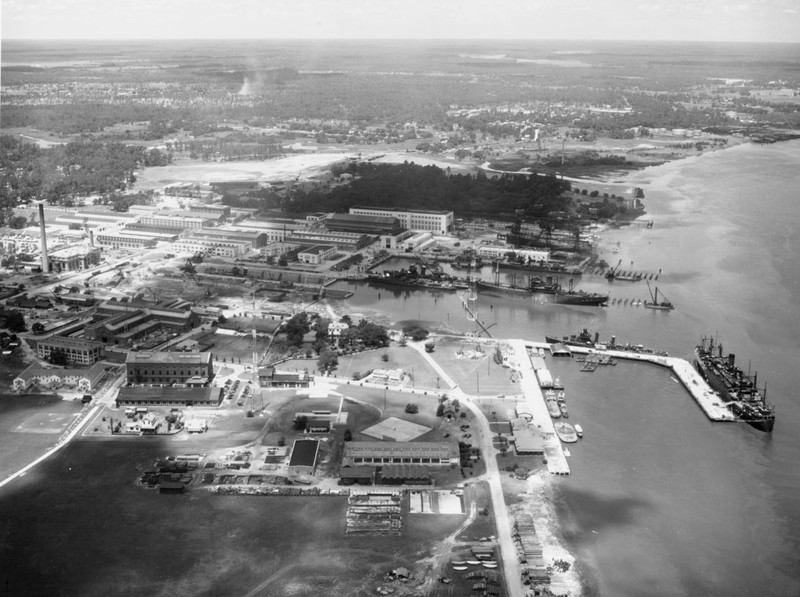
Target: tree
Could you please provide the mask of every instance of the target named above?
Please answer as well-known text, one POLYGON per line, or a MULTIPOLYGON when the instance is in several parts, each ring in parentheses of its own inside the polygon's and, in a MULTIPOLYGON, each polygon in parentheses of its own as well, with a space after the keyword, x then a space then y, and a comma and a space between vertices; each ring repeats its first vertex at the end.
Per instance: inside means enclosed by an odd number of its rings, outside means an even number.
POLYGON ((63 350, 59 349, 55 349, 50 352, 48 359, 48 361, 52 364, 60 366, 64 366, 68 365, 69 361, 67 353, 63 350))
POLYGON ((42 334, 45 330, 45 326, 41 323, 37 322, 32 325, 31 330, 32 331, 34 335, 38 335, 42 334))
POLYGON ((348 428, 344 431, 343 437, 344 441, 352 441, 353 437, 352 431, 348 428))
POLYGON ((4 314, 6 321, 5 325, 8 330, 15 333, 26 331, 27 328, 23 314, 15 310, 7 311, 4 314))
POLYGON ((338 357, 336 352, 327 347, 325 347, 320 353, 317 364, 320 371, 333 370, 338 366, 338 357))
POLYGON ((416 414, 419 412, 419 408, 416 404, 408 403, 405 408, 405 412, 409 414, 416 414))
POLYGON ((382 354, 381 358, 383 362, 388 362, 389 360, 389 356, 387 353, 383 353, 385 354, 382 354))
POLYGON ((12 216, 8 221, 8 226, 13 229, 21 229, 27 227, 28 220, 23 216, 12 216))
POLYGON ((296 417, 293 422, 293 426, 295 430, 300 431, 304 431, 307 426, 308 420, 307 416, 302 415, 296 417))

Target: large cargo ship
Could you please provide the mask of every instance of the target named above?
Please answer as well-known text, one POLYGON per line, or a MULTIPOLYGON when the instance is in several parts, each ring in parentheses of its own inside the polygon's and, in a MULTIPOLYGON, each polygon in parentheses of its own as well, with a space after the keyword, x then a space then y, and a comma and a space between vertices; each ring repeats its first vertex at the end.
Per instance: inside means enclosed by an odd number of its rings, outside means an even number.
POLYGON ((751 375, 742 371, 735 363, 735 355, 731 353, 725 355, 721 344, 716 343, 714 339, 704 337, 700 345, 695 348, 694 366, 717 393, 736 417, 757 429, 766 432, 771 432, 774 426, 775 418, 774 406, 766 401, 766 390, 759 390, 757 386, 757 375, 751 375))

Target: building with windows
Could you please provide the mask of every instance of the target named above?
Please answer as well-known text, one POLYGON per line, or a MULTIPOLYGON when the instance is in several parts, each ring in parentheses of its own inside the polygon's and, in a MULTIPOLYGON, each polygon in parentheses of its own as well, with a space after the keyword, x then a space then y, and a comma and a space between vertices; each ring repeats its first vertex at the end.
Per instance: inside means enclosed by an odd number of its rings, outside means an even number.
POLYGON ((310 382, 310 378, 308 374, 304 372, 284 372, 278 371, 273 367, 261 367, 258 371, 259 385, 264 388, 275 387, 308 387, 310 382))
POLYGON ((336 247, 329 245, 314 245, 298 252, 297 257, 300 262, 313 265, 318 265, 331 258, 336 252, 336 247))
POLYGON ((52 336, 40 340, 36 340, 36 348, 37 356, 42 359, 48 359, 53 351, 58 351, 63 352, 67 358, 67 362, 72 365, 90 365, 100 360, 103 356, 103 344, 99 342, 75 338, 60 336, 52 336))
POLYGON ((12 385, 14 391, 21 392, 34 388, 49 389, 55 389, 65 386, 75 386, 79 392, 91 392, 97 388, 105 373, 105 366, 101 363, 96 363, 89 368, 75 368, 67 369, 61 368, 49 369, 35 365, 31 365, 23 371, 13 380, 12 385))
MULTIPOLYGON (((116 249, 123 248, 146 248, 155 247, 159 240, 166 240, 166 238, 161 238, 151 233, 145 233, 140 231, 126 230, 121 230, 117 231, 96 233, 95 239, 98 244, 116 249)), ((178 236, 167 236, 173 239, 178 236)))
POLYGON ((372 243, 375 238, 361 233, 337 232, 311 231, 297 231, 287 238, 287 242, 305 245, 311 245, 322 244, 335 246, 337 250, 348 252, 354 252, 372 243))
POLYGON ((210 217, 216 219, 225 219, 231 217, 231 207, 224 205, 221 203, 212 203, 208 204, 193 204, 189 205, 189 209, 190 213, 210 217))
POLYGON ((454 442, 367 442, 355 441, 345 443, 343 460, 350 460, 354 465, 373 464, 414 464, 447 465, 460 463, 458 445, 454 442))
POLYGON ((117 407, 122 406, 209 406, 216 407, 221 403, 223 396, 222 388, 214 387, 210 385, 203 387, 166 387, 145 385, 141 386, 128 387, 124 386, 120 388, 116 400, 117 407))
POLYGON ((428 231, 437 234, 447 234, 452 228, 454 220, 454 215, 452 211, 429 210, 414 210, 402 208, 383 208, 367 206, 357 206, 350 208, 349 213, 357 215, 391 217, 396 218, 399 222, 401 227, 418 232, 428 231))
POLYGON ((168 228, 193 229, 199 229, 208 226, 212 226, 216 224, 216 220, 206 217, 187 215, 191 212, 181 212, 160 211, 143 214, 138 218, 141 225, 168 228))
POLYGON ((94 316, 96 322, 86 326, 84 333, 86 339, 99 341, 105 344, 127 346, 144 337, 159 331, 167 331, 178 334, 189 331, 200 324, 200 316, 192 310, 192 305, 180 299, 169 301, 163 301, 155 305, 149 305, 141 301, 106 301, 98 306, 94 316))
POLYGON ((308 228, 306 224, 296 222, 295 220, 283 219, 277 219, 265 220, 254 218, 249 218, 231 225, 231 229, 258 231, 266 234, 268 243, 284 241, 295 232, 308 228))
POLYGON ((399 219, 392 216, 365 214, 354 214, 351 209, 351 213, 344 214, 334 213, 324 220, 324 225, 327 230, 337 232, 363 233, 375 236, 383 234, 395 234, 401 231, 403 227, 399 219))
POLYGON ((48 254, 51 270, 56 273, 75 271, 79 271, 90 268, 100 263, 101 249, 87 246, 72 246, 52 251, 48 254))
POLYGON ((480 246, 477 250, 478 255, 492 259, 503 259, 508 253, 512 253, 528 261, 549 262, 551 255, 549 250, 544 250, 515 248, 509 245, 504 246, 480 246))
POLYGON ((128 384, 157 384, 161 385, 180 384, 205 385, 213 376, 212 357, 211 353, 173 352, 129 352, 125 362, 128 384))

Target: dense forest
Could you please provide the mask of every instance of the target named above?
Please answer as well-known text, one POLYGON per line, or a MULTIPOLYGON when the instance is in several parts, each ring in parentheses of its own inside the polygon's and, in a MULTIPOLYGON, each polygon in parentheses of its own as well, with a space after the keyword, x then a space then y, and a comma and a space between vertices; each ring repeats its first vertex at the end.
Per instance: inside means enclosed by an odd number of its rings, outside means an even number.
POLYGON ((0 171, 4 183, 0 188, 0 225, 6 225, 11 216, 11 210, 18 205, 35 200, 45 200, 49 203, 70 206, 76 198, 96 194, 106 194, 126 189, 129 184, 135 181, 134 171, 149 166, 163 166, 170 162, 170 155, 159 150, 113 143, 105 143, 91 140, 77 141, 44 149, 10 136, 0 136, 0 171))
POLYGON ((308 192, 299 191, 284 200, 284 210, 291 213, 299 213, 323 210, 328 211, 345 212, 351 207, 362 204, 385 207, 397 207, 451 210, 460 216, 513 214, 518 209, 543 214, 564 209, 566 199, 560 195, 570 188, 570 184, 553 176, 504 175, 497 178, 489 178, 481 173, 474 175, 450 174, 435 166, 422 166, 407 162, 399 165, 364 163, 349 165, 355 177, 350 185, 337 187, 330 191, 315 189, 308 192))

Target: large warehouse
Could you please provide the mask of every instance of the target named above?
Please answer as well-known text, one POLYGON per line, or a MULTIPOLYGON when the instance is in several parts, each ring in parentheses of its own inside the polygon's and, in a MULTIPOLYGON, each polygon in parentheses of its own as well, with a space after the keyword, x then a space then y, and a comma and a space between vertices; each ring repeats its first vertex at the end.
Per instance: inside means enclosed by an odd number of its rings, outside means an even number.
POLYGON ((134 387, 121 387, 116 400, 117 406, 217 406, 221 403, 223 395, 222 389, 213 386, 199 387, 164 387, 136 386, 134 387))
POLYGON ((419 464, 446 465, 459 463, 459 452, 458 445, 454 442, 367 442, 353 441, 346 443, 343 457, 343 461, 348 459, 356 465, 369 464, 419 464))
POLYGON ((162 384, 166 385, 174 383, 200 385, 207 383, 213 376, 213 369, 211 359, 211 353, 181 352, 129 352, 126 359, 127 379, 129 384, 162 384))

